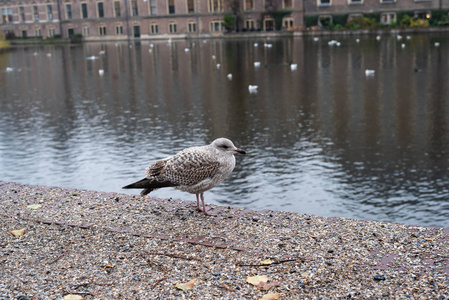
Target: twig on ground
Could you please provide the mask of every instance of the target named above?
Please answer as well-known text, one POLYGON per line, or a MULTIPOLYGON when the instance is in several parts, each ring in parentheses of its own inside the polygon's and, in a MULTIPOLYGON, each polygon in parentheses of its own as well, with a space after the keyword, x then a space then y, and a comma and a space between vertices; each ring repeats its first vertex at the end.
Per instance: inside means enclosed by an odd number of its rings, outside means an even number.
POLYGON ((269 264, 244 264, 240 262, 235 264, 237 265, 235 266, 243 266, 260 267, 269 267, 271 265, 280 264, 282 263, 296 261, 296 259, 287 259, 285 260, 278 260, 273 262, 269 264))
POLYGON ((60 259, 65 255, 65 251, 62 253, 54 259, 48 263, 46 264, 49 265, 50 265, 56 262, 60 259))
POLYGON ((156 281, 150 288, 151 289, 152 289, 158 284, 162 281, 168 279, 168 276, 166 276, 157 280, 156 281))

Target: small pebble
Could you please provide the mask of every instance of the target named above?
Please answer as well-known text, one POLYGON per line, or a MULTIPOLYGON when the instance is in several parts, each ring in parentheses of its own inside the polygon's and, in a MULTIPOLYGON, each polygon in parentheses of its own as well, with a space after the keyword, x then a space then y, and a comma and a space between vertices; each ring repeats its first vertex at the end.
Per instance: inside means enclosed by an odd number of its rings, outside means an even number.
POLYGON ((386 280, 385 276, 378 274, 374 275, 374 280, 381 281, 386 280))

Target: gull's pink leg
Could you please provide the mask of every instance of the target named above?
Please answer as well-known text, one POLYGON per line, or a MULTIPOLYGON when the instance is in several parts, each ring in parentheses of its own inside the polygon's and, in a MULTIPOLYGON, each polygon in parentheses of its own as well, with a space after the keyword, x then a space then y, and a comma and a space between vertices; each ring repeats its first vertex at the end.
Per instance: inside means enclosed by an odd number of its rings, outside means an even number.
POLYGON ((211 216, 217 216, 217 213, 213 214, 215 213, 208 213, 205 206, 204 197, 204 193, 201 193, 200 195, 201 197, 203 209, 203 213, 206 215, 211 216))
POLYGON ((199 200, 199 194, 196 194, 197 204, 197 209, 198 211, 202 211, 200 207, 199 200))

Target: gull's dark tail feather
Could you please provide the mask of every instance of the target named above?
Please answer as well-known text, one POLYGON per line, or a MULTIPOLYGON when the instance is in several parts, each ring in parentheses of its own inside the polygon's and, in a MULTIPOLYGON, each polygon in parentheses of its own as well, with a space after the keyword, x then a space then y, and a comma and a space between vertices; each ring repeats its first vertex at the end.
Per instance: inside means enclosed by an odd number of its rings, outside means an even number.
POLYGON ((139 195, 144 196, 156 189, 166 187, 172 187, 177 185, 167 181, 157 181, 153 179, 152 179, 145 178, 138 181, 122 187, 124 189, 143 189, 139 195))

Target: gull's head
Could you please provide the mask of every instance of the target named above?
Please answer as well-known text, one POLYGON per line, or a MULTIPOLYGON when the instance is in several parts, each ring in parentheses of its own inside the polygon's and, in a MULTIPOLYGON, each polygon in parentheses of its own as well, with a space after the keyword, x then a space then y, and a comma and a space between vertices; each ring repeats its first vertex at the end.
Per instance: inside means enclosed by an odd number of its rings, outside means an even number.
POLYGON ((245 154, 247 153, 243 150, 236 147, 235 146, 231 140, 224 138, 218 138, 211 143, 211 146, 216 150, 221 153, 227 153, 231 154, 231 155, 235 153, 245 154))

